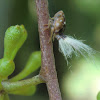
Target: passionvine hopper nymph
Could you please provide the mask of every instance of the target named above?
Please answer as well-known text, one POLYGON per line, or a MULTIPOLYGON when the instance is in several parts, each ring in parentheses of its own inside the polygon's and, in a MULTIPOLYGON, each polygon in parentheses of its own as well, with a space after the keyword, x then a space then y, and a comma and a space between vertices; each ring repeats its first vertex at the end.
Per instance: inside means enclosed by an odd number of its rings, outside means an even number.
POLYGON ((72 54, 75 54, 77 56, 80 54, 85 57, 86 57, 87 54, 89 57, 92 57, 92 54, 96 53, 95 52, 92 48, 85 44, 84 44, 82 40, 78 40, 72 37, 73 36, 64 35, 63 33, 65 29, 66 23, 66 21, 65 16, 63 11, 61 11, 57 12, 54 16, 55 17, 50 18, 49 22, 48 26, 49 25, 51 30, 51 34, 50 41, 52 41, 53 39, 53 42, 55 37, 58 41, 59 43, 59 50, 64 56, 67 62, 69 61, 67 59, 72 57, 72 54))

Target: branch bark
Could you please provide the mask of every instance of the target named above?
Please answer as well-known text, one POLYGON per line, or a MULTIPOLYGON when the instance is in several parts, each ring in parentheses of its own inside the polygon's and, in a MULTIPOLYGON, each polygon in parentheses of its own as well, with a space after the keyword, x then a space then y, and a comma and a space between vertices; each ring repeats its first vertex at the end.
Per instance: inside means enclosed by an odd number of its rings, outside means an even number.
POLYGON ((47 31, 46 28, 48 28, 44 25, 48 24, 49 16, 48 5, 48 1, 46 0, 36 0, 37 13, 38 17, 38 22, 39 32, 40 38, 40 42, 42 57, 42 66, 40 71, 40 75, 46 82, 47 87, 49 95, 50 100, 62 100, 60 91, 58 82, 57 75, 55 67, 55 63, 53 51, 53 47, 52 42, 49 42, 50 36, 50 31, 49 27, 47 31))

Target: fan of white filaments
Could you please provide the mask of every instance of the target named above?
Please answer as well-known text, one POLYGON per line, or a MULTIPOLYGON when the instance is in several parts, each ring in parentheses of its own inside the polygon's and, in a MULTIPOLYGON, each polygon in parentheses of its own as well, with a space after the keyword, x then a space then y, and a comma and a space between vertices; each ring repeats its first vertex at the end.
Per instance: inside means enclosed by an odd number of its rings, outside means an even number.
POLYGON ((79 54, 80 54, 86 58, 87 58, 87 54, 89 58, 90 57, 94 57, 91 55, 95 54, 95 51, 90 47, 82 42, 82 40, 78 40, 73 38, 74 37, 68 36, 64 36, 64 38, 61 37, 59 40, 59 50, 64 56, 68 64, 68 60, 67 59, 72 57, 72 54, 75 54, 75 56, 79 56, 79 54))

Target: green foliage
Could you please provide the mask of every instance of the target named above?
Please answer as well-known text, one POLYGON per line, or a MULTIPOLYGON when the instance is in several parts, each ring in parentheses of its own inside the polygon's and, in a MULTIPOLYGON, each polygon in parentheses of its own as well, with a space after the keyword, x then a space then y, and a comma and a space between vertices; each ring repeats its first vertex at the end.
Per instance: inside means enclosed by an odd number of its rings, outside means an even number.
POLYGON ((100 91, 97 95, 97 100, 100 100, 100 91))

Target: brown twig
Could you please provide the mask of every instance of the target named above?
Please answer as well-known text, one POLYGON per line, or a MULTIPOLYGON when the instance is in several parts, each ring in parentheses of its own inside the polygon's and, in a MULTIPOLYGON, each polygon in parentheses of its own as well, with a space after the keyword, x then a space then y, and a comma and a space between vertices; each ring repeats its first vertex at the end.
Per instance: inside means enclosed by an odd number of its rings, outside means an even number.
POLYGON ((53 47, 52 42, 49 42, 50 36, 50 31, 49 27, 48 30, 46 30, 49 18, 48 5, 48 1, 46 0, 36 0, 37 13, 38 17, 38 23, 40 38, 40 43, 42 55, 42 65, 40 73, 40 75, 46 82, 47 87, 50 99, 51 100, 62 100, 60 91, 58 82, 57 75, 55 67, 55 62, 53 52, 53 47))

